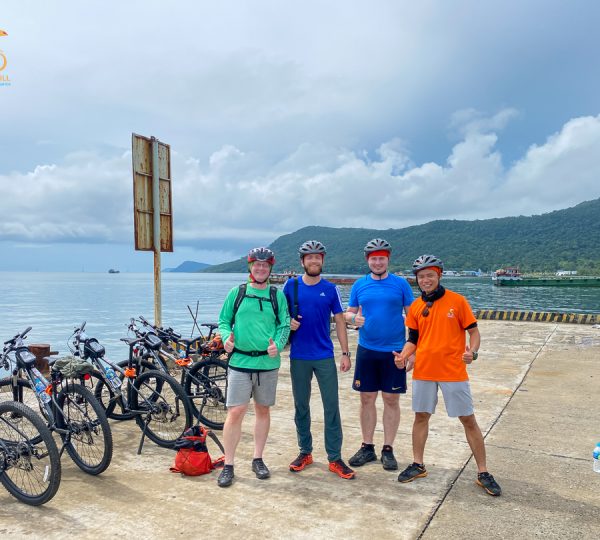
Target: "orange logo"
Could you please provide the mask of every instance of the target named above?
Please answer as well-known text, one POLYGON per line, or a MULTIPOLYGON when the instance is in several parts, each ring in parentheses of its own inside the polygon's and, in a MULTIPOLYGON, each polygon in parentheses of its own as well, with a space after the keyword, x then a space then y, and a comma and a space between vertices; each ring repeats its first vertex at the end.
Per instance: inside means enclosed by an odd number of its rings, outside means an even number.
MULTIPOLYGON (((7 60, 6 56, 3 51, 0 51, 0 72, 1 72, 6 68, 7 64, 7 60)), ((10 80, 7 74, 0 73, 0 82, 0 86, 10 86, 10 80)), ((0 29, 0 36, 5 36, 9 35, 5 31, 0 29)))
POLYGON ((454 313, 454 308, 452 308, 448 311, 447 316, 449 318, 454 318, 455 314, 454 313))

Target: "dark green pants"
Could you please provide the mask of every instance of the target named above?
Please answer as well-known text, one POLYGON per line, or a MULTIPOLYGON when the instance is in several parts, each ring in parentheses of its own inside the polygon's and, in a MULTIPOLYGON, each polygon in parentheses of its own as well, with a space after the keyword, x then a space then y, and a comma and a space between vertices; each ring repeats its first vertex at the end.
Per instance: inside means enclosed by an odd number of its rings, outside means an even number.
POLYGON ((310 406, 311 386, 313 375, 315 375, 318 383, 324 410, 324 436, 327 455, 330 462, 341 459, 342 433, 338 396, 338 382, 336 365, 334 358, 319 360, 292 360, 290 369, 293 394, 295 405, 295 421, 300 451, 304 453, 312 453, 313 448, 312 443, 310 406))

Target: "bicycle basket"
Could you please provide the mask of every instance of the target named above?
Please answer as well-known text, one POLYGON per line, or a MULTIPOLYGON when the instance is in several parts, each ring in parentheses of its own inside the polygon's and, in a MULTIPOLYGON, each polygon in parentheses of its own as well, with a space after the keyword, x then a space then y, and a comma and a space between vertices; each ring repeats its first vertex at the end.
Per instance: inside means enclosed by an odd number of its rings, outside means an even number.
POLYGON ((64 377, 72 378, 75 377, 79 377, 93 372, 94 368, 91 364, 79 358, 72 356, 68 356, 56 360, 52 366, 52 370, 60 372, 64 377))
POLYGON ((105 349, 94 337, 85 341, 84 348, 84 352, 85 358, 91 358, 98 359, 103 357, 105 353, 105 349))
POLYGON ((145 335, 145 339, 144 342, 146 346, 152 350, 159 350, 162 344, 162 340, 155 334, 150 332, 145 335))

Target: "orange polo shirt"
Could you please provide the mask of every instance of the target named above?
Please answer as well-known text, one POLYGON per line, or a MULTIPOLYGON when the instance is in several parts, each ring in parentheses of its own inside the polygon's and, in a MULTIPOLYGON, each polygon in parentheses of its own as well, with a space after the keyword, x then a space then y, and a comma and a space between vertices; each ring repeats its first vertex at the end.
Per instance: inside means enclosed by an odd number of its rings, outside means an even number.
POLYGON ((441 382, 459 382, 468 380, 466 365, 462 359, 466 346, 466 328, 476 322, 475 318, 467 301, 462 295, 446 289, 444 296, 434 302, 427 317, 423 317, 422 313, 426 306, 425 302, 420 298, 416 299, 410 307, 406 320, 406 326, 419 332, 414 369, 412 378, 416 380, 425 380, 441 382))

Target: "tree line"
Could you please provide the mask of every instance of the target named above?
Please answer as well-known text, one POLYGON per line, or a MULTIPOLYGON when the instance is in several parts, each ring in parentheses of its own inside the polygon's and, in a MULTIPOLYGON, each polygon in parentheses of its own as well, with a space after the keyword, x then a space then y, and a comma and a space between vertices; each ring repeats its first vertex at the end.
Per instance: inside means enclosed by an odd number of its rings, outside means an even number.
MULTIPOLYGON (((488 272, 506 266, 519 266, 522 271, 552 273, 558 270, 577 270, 580 275, 600 275, 600 198, 570 208, 539 215, 511 217, 469 221, 463 220, 437 220, 424 224, 398 229, 378 230, 374 229, 309 226, 278 238, 269 246, 276 254, 276 273, 290 270, 301 271, 297 251, 300 244, 309 239, 318 239, 327 246, 326 273, 360 274, 368 271, 362 251, 367 241, 376 237, 383 237, 392 244, 393 250, 390 265, 392 271, 405 271, 410 269, 413 260, 420 254, 432 253, 443 259, 446 270, 482 270, 488 272)), ((213 266, 202 270, 208 272, 245 272, 247 268, 245 258, 213 266)))

